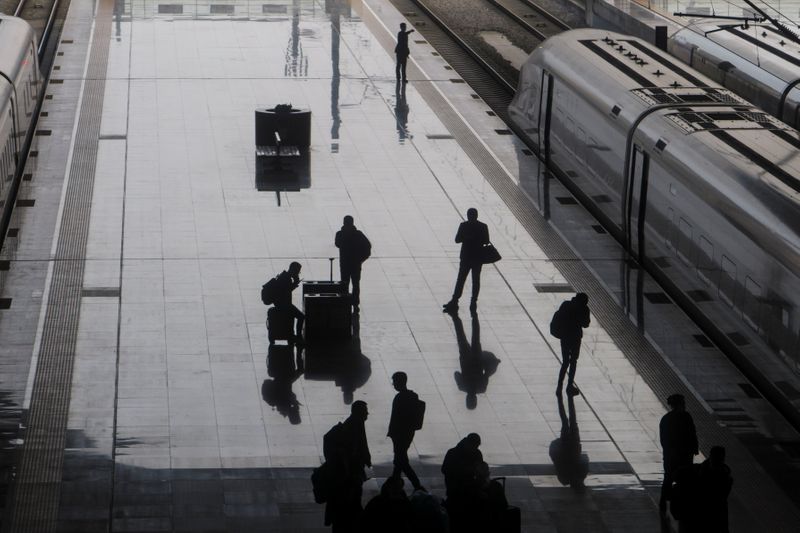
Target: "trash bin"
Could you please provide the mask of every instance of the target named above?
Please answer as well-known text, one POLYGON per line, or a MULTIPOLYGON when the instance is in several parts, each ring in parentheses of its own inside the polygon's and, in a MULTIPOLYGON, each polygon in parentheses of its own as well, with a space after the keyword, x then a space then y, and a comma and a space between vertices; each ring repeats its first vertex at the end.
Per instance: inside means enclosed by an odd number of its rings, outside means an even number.
POLYGON ((279 134, 282 146, 296 146, 303 154, 307 153, 310 145, 311 125, 311 111, 306 109, 291 108, 287 109, 280 107, 255 110, 255 146, 276 146, 275 131, 279 134))

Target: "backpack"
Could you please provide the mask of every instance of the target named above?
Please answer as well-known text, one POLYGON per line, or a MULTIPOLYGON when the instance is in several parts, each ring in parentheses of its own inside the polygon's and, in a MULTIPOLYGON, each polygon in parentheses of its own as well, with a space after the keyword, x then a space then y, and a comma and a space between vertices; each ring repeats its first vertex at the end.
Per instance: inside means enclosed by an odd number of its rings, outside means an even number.
POLYGON ((323 454, 326 461, 331 461, 335 459, 337 450, 343 445, 344 429, 343 423, 339 422, 326 433, 323 438, 323 454))
POLYGON ((568 301, 562 303, 558 310, 554 314, 551 320, 550 327, 550 334, 554 337, 560 339, 563 337, 566 332, 568 316, 568 306, 570 302, 568 301))
POLYGON ((362 262, 369 258, 371 254, 371 244, 367 237, 363 233, 359 231, 357 235, 358 235, 357 246, 358 251, 359 261, 362 262))
POLYGON ((409 402, 409 410, 411 425, 414 430, 420 430, 423 426, 426 403, 418 398, 414 398, 413 401, 409 402))
POLYGON ((326 503, 332 487, 332 473, 331 468, 327 462, 314 469, 311 476, 312 488, 315 502, 319 504, 326 503))
POLYGON ((270 305, 274 303, 278 286, 277 276, 276 276, 263 285, 261 289, 261 299, 264 305, 270 305))

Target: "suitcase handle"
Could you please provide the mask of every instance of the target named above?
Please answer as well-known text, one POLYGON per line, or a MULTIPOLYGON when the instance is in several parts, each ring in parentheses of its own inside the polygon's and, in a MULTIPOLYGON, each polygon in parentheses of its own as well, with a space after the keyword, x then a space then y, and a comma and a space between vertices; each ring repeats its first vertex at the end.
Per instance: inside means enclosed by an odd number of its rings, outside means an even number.
POLYGON ((333 263, 335 259, 334 257, 329 257, 330 265, 330 281, 333 282, 333 263))

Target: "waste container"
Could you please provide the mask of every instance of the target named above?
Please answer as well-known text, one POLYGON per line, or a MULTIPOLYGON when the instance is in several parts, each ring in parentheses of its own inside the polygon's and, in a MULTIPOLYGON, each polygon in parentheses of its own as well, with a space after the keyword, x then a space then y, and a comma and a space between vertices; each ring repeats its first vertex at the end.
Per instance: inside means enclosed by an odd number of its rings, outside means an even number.
POLYGON ((311 113, 310 109, 291 108, 287 109, 281 106, 266 109, 256 109, 255 114, 255 146, 276 146, 275 131, 279 134, 282 146, 296 146, 303 154, 307 153, 310 145, 311 125, 311 113))

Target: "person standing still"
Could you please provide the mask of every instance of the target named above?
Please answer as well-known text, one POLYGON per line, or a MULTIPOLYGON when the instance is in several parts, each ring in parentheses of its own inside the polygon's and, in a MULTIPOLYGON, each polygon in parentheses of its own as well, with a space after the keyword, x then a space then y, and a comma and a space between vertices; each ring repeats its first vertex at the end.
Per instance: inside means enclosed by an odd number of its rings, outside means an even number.
POLYGON ((692 466, 693 456, 699 454, 699 449, 695 426, 692 417, 685 409, 685 399, 683 395, 674 394, 668 397, 667 402, 671 410, 662 417, 659 426, 660 441, 663 452, 663 464, 664 474, 659 505, 659 509, 662 519, 666 519, 667 503, 676 474, 683 468, 692 466))
POLYGON ((402 79, 402 83, 407 83, 406 68, 407 60, 410 53, 408 42, 408 35, 416 30, 406 30, 406 23, 400 23, 400 30, 397 35, 397 43, 395 48, 396 60, 396 78, 398 81, 402 79))
POLYGON ((348 215, 343 218, 343 227, 335 234, 335 245, 340 251, 340 267, 341 281, 345 290, 349 291, 350 282, 352 281, 352 300, 354 313, 359 313, 360 295, 360 281, 362 264, 371 255, 371 243, 363 233, 355 227, 353 217, 348 215))
POLYGON ((482 267, 481 250, 484 245, 490 243, 488 226, 478 220, 478 210, 470 207, 467 211, 467 221, 460 223, 454 242, 461 243, 459 270, 452 299, 443 306, 443 312, 454 312, 458 310, 458 302, 462 294, 468 273, 472 272, 472 294, 470 306, 470 311, 474 314, 477 310, 477 302, 480 289, 480 276, 482 267))
POLYGON ((567 386, 567 394, 573 396, 579 394, 579 389, 574 385, 574 381, 584 328, 588 327, 590 323, 590 312, 588 306, 588 296, 584 293, 577 293, 571 300, 563 302, 559 309, 554 316, 554 322, 558 322, 559 336, 562 354, 562 363, 559 373, 557 388, 557 395, 561 396, 564 378, 568 373, 567 386))
POLYGON ((408 450, 414 438, 415 430, 413 421, 415 404, 418 400, 418 395, 407 388, 407 374, 403 372, 395 372, 392 376, 392 383, 397 393, 393 401, 389 426, 387 435, 392 439, 394 455, 394 468, 392 476, 399 477, 403 472, 416 490, 424 489, 409 462, 408 450))

